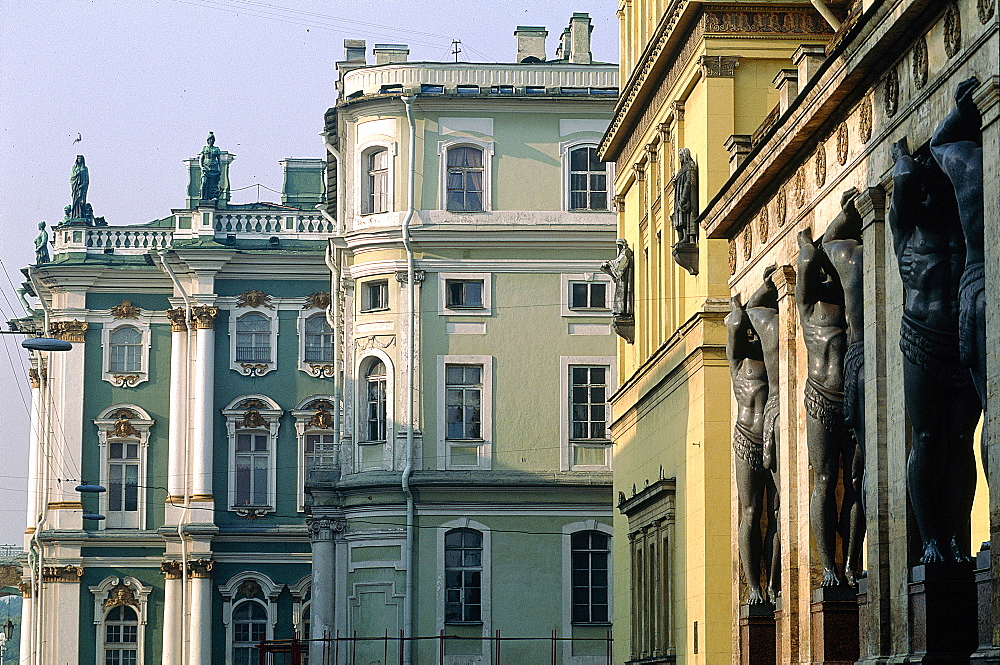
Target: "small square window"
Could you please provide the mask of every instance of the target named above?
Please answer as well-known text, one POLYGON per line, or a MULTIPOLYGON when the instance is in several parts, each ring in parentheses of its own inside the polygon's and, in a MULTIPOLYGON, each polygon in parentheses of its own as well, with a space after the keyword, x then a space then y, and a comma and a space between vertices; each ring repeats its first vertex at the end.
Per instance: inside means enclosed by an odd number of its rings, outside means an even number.
POLYGON ((378 280, 364 283, 362 287, 362 299, 361 312, 367 312, 385 310, 389 309, 388 294, 388 280, 378 280))
POLYGON ((607 310, 607 284, 604 282, 570 282, 570 309, 577 310, 585 309, 602 310, 607 310))
POLYGON ((445 284, 446 292, 446 304, 447 308, 466 309, 483 309, 483 280, 458 280, 448 279, 445 284))

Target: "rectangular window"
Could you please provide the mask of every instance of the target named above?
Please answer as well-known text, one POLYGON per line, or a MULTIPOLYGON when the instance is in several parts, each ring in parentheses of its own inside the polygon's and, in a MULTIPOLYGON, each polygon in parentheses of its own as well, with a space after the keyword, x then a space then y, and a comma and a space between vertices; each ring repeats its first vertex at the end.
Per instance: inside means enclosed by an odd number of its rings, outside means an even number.
POLYGON ((241 432, 236 434, 236 453, 235 457, 236 477, 236 506, 268 506, 268 489, 269 461, 268 440, 269 434, 265 432, 241 432))
POLYGON ((367 153, 365 161, 365 167, 367 171, 367 190, 365 199, 363 203, 363 214, 381 213, 388 211, 389 188, 388 149, 377 149, 367 153))
POLYGON ((445 281, 446 295, 446 307, 456 309, 483 309, 483 280, 467 280, 449 279, 445 281))
POLYGON ((600 531, 584 531, 571 534, 572 579, 572 623, 609 623, 609 560, 610 554, 609 537, 600 531))
POLYGON ((608 211, 607 174, 606 166, 599 159, 596 147, 581 147, 570 151, 570 189, 569 206, 570 210, 585 210, 608 211))
POLYGON ((361 312, 367 312, 385 310, 389 309, 388 292, 388 280, 378 280, 374 281, 365 282, 362 287, 362 303, 361 312))
POLYGON ((607 304, 606 300, 607 290, 607 284, 604 282, 570 282, 570 309, 577 310, 587 309, 602 310, 607 310, 607 304))
POLYGON ((465 146, 457 146, 447 149, 446 209, 452 211, 483 211, 483 181, 484 173, 483 150, 477 147, 465 146))
POLYGON ((574 440, 596 440, 605 441, 607 437, 607 389, 608 367, 588 367, 574 366, 570 368, 571 374, 571 408, 570 437, 574 440))
POLYGON ((483 548, 482 533, 472 529, 455 529, 445 533, 445 623, 478 623, 482 621, 482 562, 483 548))
POLYGON ((447 423, 446 437, 449 441, 482 440, 481 426, 482 422, 482 365, 470 365, 448 364, 445 369, 446 379, 446 413, 447 423))
POLYGON ((134 441, 110 440, 108 444, 108 492, 107 497, 108 505, 107 528, 138 528, 139 494, 139 443, 134 441))

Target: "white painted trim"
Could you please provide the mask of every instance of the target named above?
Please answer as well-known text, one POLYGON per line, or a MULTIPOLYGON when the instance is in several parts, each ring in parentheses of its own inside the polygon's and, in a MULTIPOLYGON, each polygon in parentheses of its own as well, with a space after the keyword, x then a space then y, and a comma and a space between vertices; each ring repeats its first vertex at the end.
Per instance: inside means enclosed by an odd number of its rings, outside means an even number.
POLYGON ((470 214, 474 215, 480 212, 487 212, 492 211, 492 184, 493 158, 496 144, 491 140, 467 137, 439 140, 437 149, 439 157, 439 185, 438 189, 439 199, 438 209, 453 214, 470 214), (452 147, 468 146, 478 148, 483 151, 483 192, 482 197, 483 211, 447 211, 447 150, 452 147))
POLYGON ((450 316, 492 316, 492 275, 488 272, 438 272, 437 276, 438 288, 438 314, 450 316), (448 280, 479 280, 483 281, 482 308, 466 309, 453 309, 446 306, 447 300, 446 285, 448 280))
POLYGON ((152 586, 145 586, 135 578, 129 576, 122 578, 112 576, 106 578, 96 585, 88 587, 94 597, 93 623, 97 626, 95 640, 97 659, 97 663, 105 662, 105 633, 104 625, 109 610, 105 610, 103 604, 112 588, 122 583, 132 591, 137 601, 137 605, 127 605, 136 611, 138 620, 137 639, 137 665, 142 665, 146 662, 145 655, 145 630, 148 618, 148 597, 152 590, 152 586))
POLYGON ((583 138, 560 142, 559 147, 561 163, 561 173, 562 211, 585 214, 594 213, 605 213, 611 211, 614 183, 614 162, 607 162, 605 166, 607 194, 607 208, 596 210, 570 210, 570 175, 571 171, 570 152, 574 149, 582 147, 589 147, 598 148, 601 139, 583 138))
MULTIPOLYGON (((146 504, 148 448, 150 429, 155 422, 144 409, 132 404, 119 404, 103 410, 97 419, 92 420, 98 429, 98 440, 100 463, 100 484, 106 488, 109 482, 108 465, 109 461, 108 448, 108 438, 113 433, 116 420, 109 415, 120 409, 128 409, 138 414, 139 418, 128 420, 138 434, 139 476, 137 503, 138 507, 137 522, 135 526, 109 527, 106 520, 99 522, 98 529, 103 530, 135 529, 143 531, 146 527, 148 506, 146 504)), ((101 515, 109 516, 109 499, 106 491, 99 494, 99 510, 101 515)), ((127 436, 124 440, 132 438, 127 436)))
POLYGON ((355 359, 355 395, 354 424, 355 458, 354 472, 376 469, 393 470, 396 424, 396 403, 395 364, 391 357, 379 348, 369 348, 359 353, 355 359), (367 378, 365 372, 373 357, 381 360, 386 367, 386 439, 384 443, 365 441, 365 429, 367 414, 367 378), (362 448, 383 445, 382 465, 377 467, 363 467, 362 448))
MULTIPOLYGON (((335 369, 333 362, 307 362, 305 358, 306 328, 306 321, 316 315, 325 316, 325 310, 321 308, 310 308, 300 310, 297 319, 298 345, 298 370, 314 377, 331 378, 335 369)), ((337 341, 334 335, 334 345, 337 341)))
MULTIPOLYGON (((277 309, 243 307, 234 307, 228 310, 229 325, 230 369, 246 376, 261 376, 277 369, 277 353, 278 319, 277 309), (265 317, 269 321, 270 361, 266 363, 236 361, 236 344, 237 334, 236 327, 238 318, 250 313, 256 313, 265 317), (263 365, 262 369, 246 370, 242 365, 263 365)), ((301 308, 301 299, 298 304, 301 308)))
POLYGON ((147 381, 149 372, 149 352, 151 345, 150 315, 142 314, 138 319, 113 319, 102 317, 101 345, 102 351, 102 380, 116 386, 126 388, 133 387, 147 381), (140 363, 140 370, 136 372, 129 371, 117 373, 112 372, 110 366, 110 358, 111 346, 110 339, 111 333, 123 327, 133 327, 139 331, 141 338, 140 363), (115 376, 130 377, 127 379, 115 379, 115 376))
MULTIPOLYGON (((435 605, 436 621, 436 633, 446 629, 444 618, 445 596, 445 535, 449 530, 461 528, 478 530, 482 535, 481 611, 482 627, 482 637, 489 637, 493 635, 491 594, 492 582, 492 533, 490 528, 482 523, 465 517, 443 523, 437 527, 436 534, 437 561, 436 570, 436 601, 435 605)), ((468 660, 470 656, 445 656, 445 665, 456 665, 479 662, 484 663, 489 662, 491 641, 483 640, 482 654, 475 660, 468 660)))
MULTIPOLYGON (((559 361, 560 380, 559 409, 560 461, 560 471, 610 471, 612 462, 612 442, 609 436, 605 452, 605 465, 572 465, 572 445, 570 441, 570 368, 574 366, 604 366, 608 368, 607 379, 606 396, 610 397, 613 387, 617 385, 617 365, 615 356, 560 356, 559 361)), ((606 425, 609 432, 611 421, 611 406, 609 400, 606 405, 606 425)))
MULTIPOLYGON (((475 469, 488 470, 492 469, 493 417, 493 356, 481 355, 437 355, 437 468, 465 470, 475 469), (477 466, 451 464, 450 445, 446 438, 447 424, 446 401, 446 385, 445 368, 447 364, 482 365, 481 426, 482 439, 479 445, 479 459, 477 466)), ((473 442, 467 442, 460 447, 472 447, 473 442)))
POLYGON ((561 317, 596 317, 611 318, 610 301, 613 295, 612 281, 610 276, 602 272, 595 271, 591 272, 571 273, 562 273, 560 280, 560 301, 561 317), (572 282, 601 282, 606 283, 605 302, 610 306, 604 309, 570 309, 571 293, 570 286, 572 282))
POLYGON ((236 426, 238 420, 244 416, 246 410, 235 408, 242 401, 250 399, 259 399, 269 407, 257 410, 268 425, 268 486, 267 490, 268 506, 251 506, 272 514, 276 509, 276 467, 276 453, 280 420, 284 412, 272 398, 257 394, 236 397, 222 412, 226 419, 228 446, 228 510, 233 511, 243 507, 236 505, 236 473, 235 456, 236 436, 239 431, 236 426))
MULTIPOLYGON (((563 525, 561 542, 562 546, 562 634, 568 637, 573 635, 572 610, 572 545, 571 538, 574 533, 581 531, 598 531, 609 536, 608 574, 608 609, 609 625, 614 616, 613 603, 614 599, 613 584, 613 529, 611 525, 602 523, 593 518, 583 521, 563 525)), ((563 642, 562 647, 562 662, 568 665, 604 665, 607 661, 606 656, 572 656, 572 642, 563 642)))

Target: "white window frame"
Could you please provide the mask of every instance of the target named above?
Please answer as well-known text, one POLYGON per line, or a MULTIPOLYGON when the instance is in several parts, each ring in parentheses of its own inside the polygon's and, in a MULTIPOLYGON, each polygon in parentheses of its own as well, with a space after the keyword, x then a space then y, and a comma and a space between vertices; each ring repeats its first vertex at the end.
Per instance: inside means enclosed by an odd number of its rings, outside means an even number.
POLYGON ((440 315, 455 316, 492 316, 492 273, 478 272, 443 272, 438 274, 438 306, 440 315), (472 281, 481 280, 483 284, 482 299, 482 308, 448 308, 447 303, 447 284, 449 280, 472 281))
MULTIPOLYGON (((573 634, 572 609, 572 534, 582 531, 597 531, 609 536, 608 605, 609 628, 614 618, 614 571, 613 558, 614 546, 612 525, 603 523, 595 519, 588 520, 562 525, 562 634, 569 636, 573 634)), ((568 641, 562 644, 562 662, 572 665, 604 665, 607 661, 605 656, 572 656, 572 642, 568 641)))
MULTIPOLYGON (((230 365, 230 369, 246 376, 262 376, 277 369, 278 311, 265 305, 259 307, 235 307, 229 310, 230 365), (269 322, 270 361, 266 362, 252 362, 236 361, 237 322, 240 318, 248 313, 255 313, 264 316, 269 322)), ((299 354, 301 358, 305 354, 299 354)))
POLYGON ((307 575, 295 583, 287 586, 293 598, 292 613, 292 618, 293 630, 297 631, 301 639, 309 639, 308 635, 304 634, 303 627, 305 614, 311 606, 311 575, 307 575))
MULTIPOLYGON (((491 600, 492 578, 492 562, 491 558, 492 544, 491 529, 482 523, 468 518, 461 518, 438 525, 436 536, 437 560, 436 569, 437 573, 436 596, 436 631, 446 630, 445 617, 445 534, 452 529, 472 529, 480 532, 482 536, 481 611, 482 637, 492 636, 492 604, 491 600)), ((469 656, 446 656, 444 661, 446 665, 456 665, 469 662, 469 656)), ((485 659, 489 657, 492 642, 483 639, 481 658, 485 659)))
POLYGON ((453 215, 478 214, 492 211, 492 182, 493 168, 492 164, 495 147, 495 141, 465 137, 438 141, 439 169, 439 209, 453 215), (483 151, 483 191, 482 195, 483 211, 447 211, 447 175, 448 171, 447 158, 447 150, 455 147, 474 147, 483 151))
POLYGON ((390 356, 380 349, 372 348, 361 353, 355 362, 355 421, 354 425, 355 455, 355 472, 371 470, 390 470, 394 468, 393 455, 396 432, 395 408, 396 402, 395 364, 390 356), (376 358, 385 365, 386 375, 386 440, 382 442, 370 442, 366 440, 367 420, 367 369, 376 358), (376 466, 364 464, 362 448, 383 445, 382 463, 376 466))
POLYGON ((559 356, 560 384, 560 402, 559 406, 560 430, 560 471, 610 471, 613 457, 612 442, 610 436, 611 414, 610 398, 606 407, 608 440, 605 452, 605 465, 572 465, 574 445, 570 438, 570 393, 571 387, 570 368, 574 366, 596 367, 601 366, 607 367, 607 395, 609 399, 617 383, 617 365, 615 356, 559 356))
POLYGON ((582 273, 562 273, 560 282, 561 316, 566 317, 611 317, 611 304, 614 294, 614 287, 610 276, 601 272, 595 271, 582 273), (570 307, 572 294, 571 289, 571 284, 580 282, 593 283, 605 283, 607 308, 602 309, 574 309, 570 307))
MULTIPOLYGON (((307 479, 306 450, 306 436, 320 433, 333 435, 334 431, 332 427, 326 428, 311 427, 310 423, 324 401, 332 405, 330 416, 335 417, 334 411, 336 403, 333 397, 328 395, 313 395, 301 401, 291 413, 295 420, 295 427, 297 439, 297 460, 298 476, 297 504, 299 512, 303 512, 305 508, 305 483, 307 479)), ((339 442, 334 441, 335 451, 339 451, 339 442)))
MULTIPOLYGON (((326 316, 326 309, 311 307, 300 311, 297 318, 298 346, 298 369, 313 377, 322 378, 332 378, 336 371, 335 364, 331 361, 327 362, 307 361, 305 356, 306 342, 306 322, 316 315, 326 316)), ((333 342, 336 347, 338 340, 335 331, 331 323, 331 330, 333 330, 333 342)), ((330 324, 329 318, 326 323, 330 324)))
MULTIPOLYGON (((437 420, 437 449, 438 459, 443 461, 445 470, 490 470, 492 466, 493 420, 493 369, 494 357, 485 355, 439 355, 437 366, 438 391, 437 420), (478 464, 474 465, 458 465, 452 463, 451 452, 452 445, 447 438, 447 403, 446 368, 448 364, 482 365, 482 391, 480 403, 480 412, 481 420, 480 427, 482 438, 479 444, 478 464)), ((455 444, 459 447, 472 447, 471 443, 455 444)))
POLYGON ((396 172, 397 142, 385 136, 377 138, 370 138, 358 144, 355 150, 354 170, 355 174, 353 190, 353 199, 356 203, 356 209, 358 217, 370 218, 396 211, 395 189, 396 185, 395 178, 396 172), (366 163, 367 154, 377 149, 385 149, 387 153, 388 168, 387 185, 388 189, 387 210, 381 213, 373 212, 364 212, 364 198, 367 194, 367 185, 368 171, 366 163))
POLYGON ((94 597, 93 622, 96 627, 95 643, 97 659, 96 663, 105 663, 106 618, 111 609, 123 604, 135 610, 138 618, 137 641, 137 665, 143 665, 146 661, 144 656, 145 644, 145 631, 148 615, 148 597, 152 590, 152 586, 146 586, 133 577, 127 576, 123 578, 112 576, 106 578, 96 585, 88 587, 94 597), (110 601, 111 591, 120 585, 127 587, 135 601, 136 604, 117 602, 110 607, 105 608, 105 602, 110 601))
POLYGON ((234 639, 234 623, 232 619, 233 610, 238 605, 248 599, 238 597, 240 587, 246 580, 253 580, 259 585, 264 596, 263 600, 257 597, 253 600, 262 604, 267 614, 266 633, 266 639, 271 641, 274 637, 274 631, 278 618, 278 611, 277 602, 284 585, 276 584, 265 574, 254 571, 245 571, 234 576, 224 585, 220 585, 218 588, 223 597, 223 611, 222 615, 226 638, 226 665, 232 665, 232 654, 234 639))
MULTIPOLYGON (((146 487, 149 435, 150 429, 155 422, 146 411, 132 404, 119 404, 103 410, 97 418, 93 420, 98 429, 98 439, 100 462, 100 484, 107 488, 109 484, 109 439, 115 439, 114 431, 117 418, 112 416, 121 410, 132 411, 136 417, 127 419, 132 428, 137 432, 137 436, 123 438, 123 440, 138 440, 139 468, 137 506, 138 506, 136 526, 109 527, 105 519, 98 523, 98 529, 135 529, 142 530, 146 528, 146 487)), ((99 496, 100 513, 108 517, 109 499, 107 492, 101 492, 99 496)))
POLYGON ((574 209, 570 208, 571 198, 570 192, 571 186, 571 175, 570 153, 577 148, 588 147, 599 148, 600 137, 593 139, 579 139, 562 142, 559 145, 562 179, 561 185, 562 199, 562 211, 585 214, 594 213, 605 213, 612 212, 614 189, 614 162, 606 162, 607 190, 607 208, 598 210, 574 209))
POLYGON ((226 419, 228 439, 228 510, 236 512, 252 507, 258 513, 274 513, 276 509, 276 453, 280 420, 283 410, 272 400, 265 395, 242 395, 233 400, 222 412, 226 419), (268 442, 268 487, 267 492, 268 506, 241 506, 236 504, 236 434, 242 431, 258 431, 258 428, 247 430, 238 426, 250 408, 246 404, 251 400, 258 400, 265 405, 261 408, 253 407, 267 424, 268 442))
POLYGON ((116 319, 105 323, 102 327, 102 344, 103 370, 102 379, 116 387, 131 388, 149 380, 149 351, 151 343, 151 331, 147 316, 141 316, 141 318, 133 319, 116 319), (111 333, 123 327, 132 327, 138 330, 141 336, 140 371, 111 372, 111 333))

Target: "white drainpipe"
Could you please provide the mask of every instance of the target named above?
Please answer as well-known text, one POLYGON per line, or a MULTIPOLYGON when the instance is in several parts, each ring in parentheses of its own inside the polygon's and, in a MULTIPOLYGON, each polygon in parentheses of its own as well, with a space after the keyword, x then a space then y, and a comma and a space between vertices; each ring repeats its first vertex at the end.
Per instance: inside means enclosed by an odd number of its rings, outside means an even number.
MULTIPOLYGON (((335 235, 339 237, 344 235, 344 212, 345 208, 343 180, 343 162, 339 148, 333 143, 328 133, 324 131, 320 133, 323 138, 324 144, 326 148, 334 157, 336 161, 337 187, 336 197, 337 201, 336 219, 332 220, 335 225, 335 235)), ((316 207, 322 211, 324 208, 316 207)), ((329 220, 329 214, 325 215, 329 220)))
MULTIPOLYGON (((336 446, 336 453, 337 465, 339 468, 341 456, 340 452, 341 412, 342 391, 341 386, 340 358, 341 326, 339 302, 340 284, 341 275, 339 266, 332 251, 332 246, 328 244, 325 254, 326 263, 332 274, 331 302, 326 314, 327 320, 334 332, 333 359, 334 373, 334 390, 333 435, 336 446)), ((320 210, 330 220, 329 214, 325 209, 320 210)))

